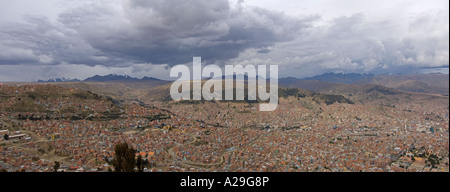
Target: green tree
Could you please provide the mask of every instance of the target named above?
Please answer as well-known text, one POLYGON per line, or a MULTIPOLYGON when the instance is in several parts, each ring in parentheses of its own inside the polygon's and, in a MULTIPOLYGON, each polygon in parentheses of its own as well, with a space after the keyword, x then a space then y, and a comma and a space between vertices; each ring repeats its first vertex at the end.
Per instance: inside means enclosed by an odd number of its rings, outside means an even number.
POLYGON ((139 154, 137 157, 136 165, 137 167, 138 172, 143 172, 144 168, 143 163, 142 155, 139 154))
POLYGON ((120 144, 116 144, 114 149, 115 151, 115 156, 113 161, 113 165, 115 169, 116 172, 134 172, 135 162, 135 150, 130 146, 126 143, 118 143, 120 144))
POLYGON ((433 168, 435 167, 435 165, 439 164, 437 160, 433 158, 429 158, 428 161, 433 168))
POLYGON ((54 164, 54 172, 57 172, 60 167, 60 163, 57 161, 55 161, 54 164))

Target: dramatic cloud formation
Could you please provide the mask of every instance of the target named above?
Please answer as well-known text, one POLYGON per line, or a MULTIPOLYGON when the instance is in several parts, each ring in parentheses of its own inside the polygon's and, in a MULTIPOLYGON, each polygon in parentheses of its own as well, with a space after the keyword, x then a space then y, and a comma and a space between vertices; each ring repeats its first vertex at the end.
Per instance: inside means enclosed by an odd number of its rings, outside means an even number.
POLYGON ((73 1, 45 0, 40 3, 32 2, 35 6, 46 6, 42 9, 25 8, 28 1, 22 0, 13 1, 4 0, 4 6, 0 10, 0 50, 0 81, 11 80, 33 80, 58 77, 69 77, 84 78, 91 74, 115 73, 136 76, 157 76, 161 78, 168 77, 168 69, 172 66, 191 62, 193 56, 201 56, 206 63, 225 64, 276 64, 280 66, 280 76, 305 77, 327 72, 387 73, 408 72, 416 72, 424 68, 448 67, 449 59, 449 20, 448 1, 444 0, 429 1, 428 6, 422 6, 423 2, 413 1, 391 3, 387 1, 379 2, 380 7, 373 6, 374 2, 362 4, 361 1, 353 2, 353 6, 326 0, 321 3, 302 2, 287 0, 278 7, 270 1, 187 0, 126 0, 104 1, 95 0, 73 1))
POLYGON ((449 59, 449 43, 448 24, 443 18, 449 18, 448 11, 420 15, 407 23, 399 23, 395 21, 367 21, 363 13, 337 18, 324 25, 312 28, 291 42, 277 44, 269 54, 260 54, 256 51, 249 51, 236 60, 232 60, 231 63, 251 64, 260 62, 270 64, 279 64, 281 73, 285 76, 311 76, 326 72, 387 73, 414 72, 420 68, 448 67, 449 59))
POLYGON ((167 64, 174 65, 191 61, 193 56, 201 56, 206 60, 213 62, 237 57, 239 53, 249 48, 262 48, 272 45, 277 42, 292 40, 299 31, 306 26, 302 21, 288 18, 284 15, 257 8, 248 9, 236 8, 230 8, 228 1, 224 0, 211 1, 207 0, 168 1, 162 0, 147 1, 143 0, 129 0, 122 2, 121 6, 107 6, 94 3, 82 6, 60 15, 58 20, 64 25, 75 31, 94 48, 108 54, 141 62, 146 62, 156 64, 167 64))

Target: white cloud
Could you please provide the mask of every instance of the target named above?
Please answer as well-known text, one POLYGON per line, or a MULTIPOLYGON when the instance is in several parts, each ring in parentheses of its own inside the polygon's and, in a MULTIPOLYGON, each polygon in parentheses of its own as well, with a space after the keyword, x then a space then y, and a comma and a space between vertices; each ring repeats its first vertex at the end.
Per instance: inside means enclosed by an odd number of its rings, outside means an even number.
POLYGON ((101 0, 66 0, 18 1, 3 0, 0 9, 0 66, 2 70, 0 79, 23 77, 30 79, 46 76, 85 77, 82 71, 89 69, 88 73, 129 73, 128 75, 141 76, 145 74, 164 74, 168 67, 177 64, 189 63, 193 56, 202 56, 207 63, 226 64, 280 64, 280 76, 304 77, 326 72, 370 72, 374 73, 399 72, 413 72, 423 68, 449 66, 449 0, 401 0, 397 1, 379 0, 366 1, 354 0, 336 0, 304 1, 290 0, 276 1, 260 0, 230 1, 190 0, 184 1, 168 0, 115 0, 111 1, 101 0), (20 73, 20 69, 27 69, 26 65, 35 70, 25 73, 20 73), (16 68, 17 77, 13 77, 4 71, 13 73, 16 68))

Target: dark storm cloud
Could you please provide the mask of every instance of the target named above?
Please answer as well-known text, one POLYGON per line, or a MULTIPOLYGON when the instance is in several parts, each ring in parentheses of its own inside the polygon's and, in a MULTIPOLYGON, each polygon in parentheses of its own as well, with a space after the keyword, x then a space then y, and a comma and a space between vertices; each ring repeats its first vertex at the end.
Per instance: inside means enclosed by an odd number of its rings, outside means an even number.
POLYGON ((190 62, 193 56, 202 56, 205 60, 212 62, 238 57, 241 52, 249 48, 258 48, 272 45, 277 42, 292 40, 302 29, 309 26, 308 21, 296 20, 281 14, 257 8, 244 9, 240 7, 230 7, 227 0, 212 1, 208 0, 190 0, 186 1, 162 0, 147 1, 139 0, 130 0, 123 3, 121 9, 116 9, 106 6, 95 5, 83 6, 60 15, 59 21, 75 31, 94 48, 115 56, 133 59, 142 62, 157 64, 168 64, 172 65, 190 62))
POLYGON ((448 24, 445 24, 445 20, 437 19, 448 17, 448 12, 422 14, 408 22, 399 23, 391 20, 369 21, 363 13, 337 18, 324 25, 309 28, 294 40, 274 46, 269 53, 257 50, 230 62, 245 63, 261 63, 280 64, 280 76, 290 76, 299 77, 312 76, 323 73, 330 72, 359 73, 413 73, 424 67, 437 67, 448 66, 449 61, 448 46, 449 48, 448 24))
MULTIPOLYGON (((381 1, 389 9, 371 8, 363 8, 361 13, 344 14, 338 5, 328 7, 324 4, 304 5, 332 11, 313 15, 294 16, 258 7, 246 6, 244 0, 232 5, 226 0, 112 0, 108 1, 100 0, 63 0, 47 16, 31 15, 21 15, 23 19, 0 20, 0 68, 0 75, 12 72, 6 67, 17 66, 24 70, 28 64, 39 68, 52 67, 52 76, 57 76, 60 71, 64 76, 74 69, 68 65, 79 66, 83 65, 90 69, 103 73, 121 68, 134 74, 145 65, 160 64, 165 67, 192 62, 192 56, 201 56, 207 63, 226 64, 273 64, 280 65, 280 76, 311 76, 326 72, 368 72, 383 73, 410 72, 427 67, 437 67, 448 66, 449 60, 448 5, 448 1, 434 1, 426 11, 418 0, 395 2, 381 1)), ((29 7, 24 7, 22 11, 33 10, 29 7)), ((354 4, 364 4, 356 0, 354 4)), ((290 4, 302 5, 306 3, 294 3, 290 4)), ((17 18, 13 15, 7 18, 17 18)))
POLYGON ((80 64, 95 64, 107 61, 111 62, 115 60, 113 57, 106 59, 102 52, 91 47, 85 40, 80 37, 78 32, 69 29, 65 26, 51 23, 46 17, 38 16, 23 16, 24 22, 20 23, 11 23, 3 24, 0 30, 0 60, 0 64, 8 65, 15 64, 42 64, 51 65, 63 63, 80 64))

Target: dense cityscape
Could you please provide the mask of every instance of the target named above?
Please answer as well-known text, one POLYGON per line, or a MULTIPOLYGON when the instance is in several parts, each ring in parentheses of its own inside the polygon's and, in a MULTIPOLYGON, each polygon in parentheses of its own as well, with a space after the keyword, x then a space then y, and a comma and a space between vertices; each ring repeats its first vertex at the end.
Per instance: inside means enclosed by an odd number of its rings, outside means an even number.
MULTIPOLYGON (((53 182, 69 186, 91 187, 88 180, 101 187, 140 186, 180 191, 207 189, 249 191, 281 191, 280 186, 298 189, 327 186, 334 190, 340 187, 346 190, 357 183, 370 188, 392 189, 392 184, 404 190, 408 185, 415 189, 420 184, 430 190, 429 186, 442 183, 424 174, 417 181, 401 176, 406 182, 374 173, 409 172, 449 172, 449 111, 450 1, 446 0, 276 0, 63 0, 0 0, 0 174, 17 181, 19 185, 2 180, 5 186, 22 186, 25 180, 22 175, 39 172, 65 180, 61 183, 45 176, 46 188, 53 188, 53 182), (85 181, 77 182, 65 175, 79 175, 77 171, 105 175, 106 184, 86 177, 85 181), (323 172, 351 172, 360 182, 348 177, 322 177, 323 172), (371 177, 360 177, 359 172, 371 172, 383 179, 377 182, 371 177), (126 175, 130 183, 113 175, 126 175), (128 177, 130 172, 141 180, 128 177)), ((33 187, 44 185, 39 181, 37 185, 26 184, 33 187)))
POLYGON ((273 112, 259 112, 257 104, 237 102, 202 102, 198 103, 168 102, 127 102, 121 105, 115 104, 112 100, 93 93, 80 90, 63 88, 53 85, 1 85, 1 103, 0 129, 2 137, 0 144, 0 170, 6 171, 53 172, 56 161, 61 166, 55 171, 98 172, 114 171, 113 163, 115 155, 114 146, 119 143, 128 143, 143 159, 145 172, 224 171, 249 172, 359 172, 448 171, 449 143, 448 97, 414 93, 409 94, 407 100, 399 96, 394 106, 383 103, 386 99, 354 104, 344 103, 327 104, 315 101, 311 98, 290 96, 281 99, 278 109, 273 112))

